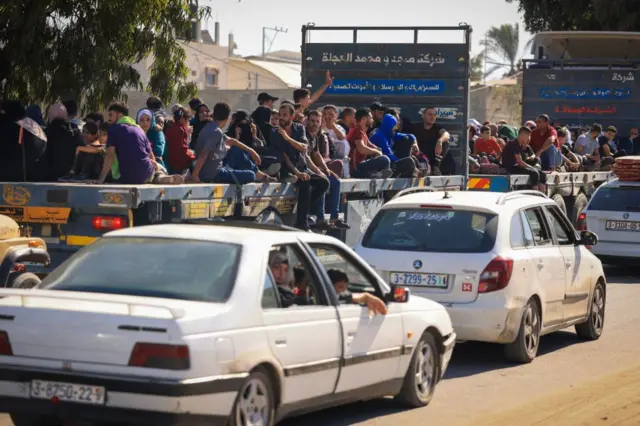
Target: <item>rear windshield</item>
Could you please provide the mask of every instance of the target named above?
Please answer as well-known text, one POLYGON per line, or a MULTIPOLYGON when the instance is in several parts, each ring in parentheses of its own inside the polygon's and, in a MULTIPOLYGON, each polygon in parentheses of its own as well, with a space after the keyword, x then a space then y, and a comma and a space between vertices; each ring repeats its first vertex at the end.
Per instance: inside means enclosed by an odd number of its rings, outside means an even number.
POLYGON ((372 222, 363 238, 362 245, 367 248, 386 250, 426 252, 474 253, 482 253, 490 251, 495 245, 495 232, 498 220, 496 215, 469 211, 419 208, 421 209, 387 209, 379 212, 372 222))
POLYGON ((640 212, 640 186, 636 187, 601 187, 592 198, 588 208, 588 210, 598 211, 635 212, 640 212))
POLYGON ((103 293, 213 302, 224 302, 229 296, 233 287, 240 254, 240 246, 233 244, 179 239, 108 237, 100 240, 78 252, 47 276, 39 287, 56 290, 103 293))

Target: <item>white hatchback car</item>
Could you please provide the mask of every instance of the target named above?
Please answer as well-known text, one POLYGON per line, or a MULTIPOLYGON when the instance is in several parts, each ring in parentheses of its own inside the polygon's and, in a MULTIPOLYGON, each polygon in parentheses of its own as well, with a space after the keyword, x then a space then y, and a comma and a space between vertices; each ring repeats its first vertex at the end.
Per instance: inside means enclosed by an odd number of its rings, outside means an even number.
POLYGON ((599 235, 599 244, 590 250, 605 263, 617 265, 637 265, 640 258, 640 182, 623 182, 615 179, 600 186, 592 196, 586 208, 578 217, 577 228, 583 230, 587 229, 599 235))
POLYGON ((75 254, 34 289, 0 289, 0 412, 9 412, 16 426, 53 425, 62 420, 153 424, 268 425, 288 415, 388 394, 413 407, 427 404, 446 369, 456 340, 448 313, 439 303, 409 295, 404 286, 389 286, 347 246, 333 238, 317 234, 278 230, 245 223, 239 226, 231 224, 201 225, 159 225, 115 231, 75 254), (369 292, 386 301, 388 314, 372 316, 367 308, 350 302, 342 287, 348 287, 352 298, 369 292), (294 281, 298 293, 288 286, 294 281))
POLYGON ((519 362, 530 362, 536 356, 541 335, 575 325, 580 338, 597 340, 603 331, 606 283, 601 263, 585 246, 598 243, 595 234, 585 231, 578 235, 563 212, 547 196, 535 191, 504 193, 466 192, 422 192, 399 196, 384 205, 372 222, 355 249, 388 283, 408 286, 415 293, 446 305, 459 340, 504 343, 507 358, 519 362))

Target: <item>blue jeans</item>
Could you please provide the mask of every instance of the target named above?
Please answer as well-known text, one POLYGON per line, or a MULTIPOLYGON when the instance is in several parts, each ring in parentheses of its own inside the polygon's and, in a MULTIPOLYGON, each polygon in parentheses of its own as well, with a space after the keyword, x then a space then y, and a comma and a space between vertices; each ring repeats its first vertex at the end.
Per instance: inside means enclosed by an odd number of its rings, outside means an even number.
POLYGON ((223 161, 224 167, 220 169, 214 179, 214 183, 231 184, 244 184, 254 182, 256 178, 256 173, 259 169, 246 152, 237 147, 231 147, 227 153, 223 161))
POLYGON ((390 169, 391 164, 390 159, 386 156, 382 155, 382 156, 377 157, 362 161, 356 166, 356 170, 352 172, 353 176, 357 178, 369 178, 372 173, 380 172, 384 170, 390 169))
MULTIPOLYGON (((330 216, 331 220, 338 219, 340 206, 340 180, 329 174, 329 192, 330 216)), ((325 206, 326 199, 323 195, 318 202, 317 215, 316 215, 318 220, 324 220, 325 206)))

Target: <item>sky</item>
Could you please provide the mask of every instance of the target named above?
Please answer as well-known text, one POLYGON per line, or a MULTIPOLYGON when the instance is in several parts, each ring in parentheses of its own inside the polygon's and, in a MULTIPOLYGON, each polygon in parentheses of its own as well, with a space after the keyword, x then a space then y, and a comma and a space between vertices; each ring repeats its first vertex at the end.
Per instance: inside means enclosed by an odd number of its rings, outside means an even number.
MULTIPOLYGON (((305 0, 296 1, 288 0, 200 0, 200 5, 212 7, 212 17, 202 27, 213 32, 215 19, 221 24, 221 45, 227 45, 228 33, 233 31, 235 43, 239 46, 235 53, 245 56, 262 53, 262 27, 279 27, 288 29, 288 33, 278 33, 270 50, 300 50, 302 25, 312 22, 320 26, 456 26, 461 22, 465 22, 473 27, 472 44, 472 55, 481 52, 480 41, 490 27, 508 23, 520 23, 520 37, 521 55, 529 53, 522 50, 531 36, 524 31, 522 22, 517 10, 517 4, 511 4, 503 0, 446 0, 441 2, 430 0, 375 0, 365 1, 325 0, 312 2, 305 0)), ((363 42, 397 42, 412 41, 411 33, 385 34, 389 39, 385 40, 381 34, 363 33, 363 42)), ((429 34, 425 32, 420 34, 420 42, 457 42, 450 33, 437 32, 429 34)), ((347 33, 323 33, 317 31, 312 34, 312 42, 347 41, 347 33)), ((273 32, 268 32, 269 37, 273 37, 273 32)))

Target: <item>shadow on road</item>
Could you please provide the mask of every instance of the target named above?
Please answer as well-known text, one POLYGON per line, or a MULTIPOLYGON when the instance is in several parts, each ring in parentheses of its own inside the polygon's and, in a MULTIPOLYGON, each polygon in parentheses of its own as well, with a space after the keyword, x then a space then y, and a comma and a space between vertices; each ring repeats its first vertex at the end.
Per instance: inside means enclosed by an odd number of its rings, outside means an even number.
POLYGON ((626 266, 622 266, 604 265, 604 271, 608 282, 615 281, 616 283, 627 284, 636 284, 640 283, 640 267, 626 266))
MULTIPOLYGON (((352 404, 289 419, 279 424, 279 426, 346 426, 366 421, 378 417, 385 416, 408 410, 398 405, 392 398, 382 398, 374 400, 352 404)), ((466 377, 490 371, 520 367, 520 365, 504 361, 503 346, 495 344, 468 342, 456 346, 452 360, 443 380, 466 377)), ((538 357, 542 358, 546 355, 572 345, 580 343, 575 333, 568 331, 561 331, 542 337, 538 357)))

